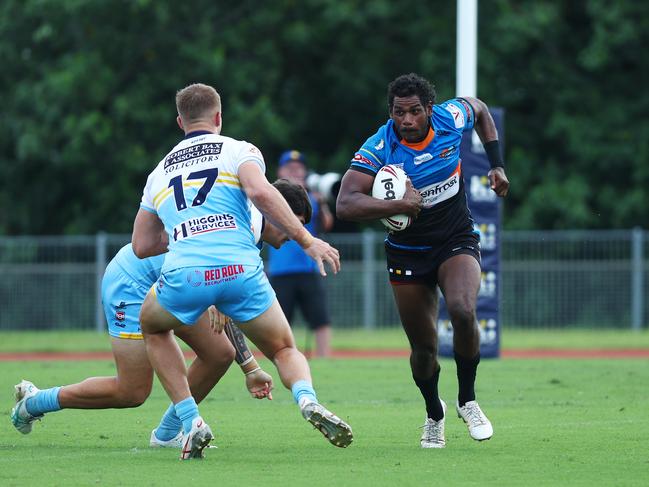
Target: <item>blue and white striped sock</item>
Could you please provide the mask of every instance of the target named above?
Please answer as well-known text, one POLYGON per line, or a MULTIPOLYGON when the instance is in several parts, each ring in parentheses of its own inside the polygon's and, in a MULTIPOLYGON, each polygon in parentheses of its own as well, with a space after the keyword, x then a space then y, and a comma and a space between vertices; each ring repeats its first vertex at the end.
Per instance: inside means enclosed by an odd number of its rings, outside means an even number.
POLYGON ((295 402, 298 403, 299 407, 302 408, 307 404, 313 402, 317 403, 316 393, 310 381, 304 380, 300 380, 292 385, 291 389, 295 402))
POLYGON ((58 398, 60 387, 54 387, 47 389, 41 390, 34 396, 27 399, 25 405, 28 413, 35 417, 49 412, 58 411, 61 409, 58 398))
POLYGON ((192 423, 193 419, 199 416, 198 408, 194 398, 191 396, 175 404, 174 408, 177 416, 182 423, 185 435, 191 431, 192 423))
POLYGON ((171 403, 167 410, 164 414, 158 427, 156 428, 155 435, 160 441, 168 441, 174 438, 182 428, 183 424, 176 413, 176 409, 171 403))

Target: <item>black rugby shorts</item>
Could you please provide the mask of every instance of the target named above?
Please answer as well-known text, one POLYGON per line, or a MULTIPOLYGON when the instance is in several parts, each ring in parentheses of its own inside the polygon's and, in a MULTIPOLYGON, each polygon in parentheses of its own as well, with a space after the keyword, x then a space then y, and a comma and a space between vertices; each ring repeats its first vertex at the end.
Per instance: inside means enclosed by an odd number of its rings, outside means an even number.
POLYGON ((387 240, 385 244, 387 269, 389 274, 389 279, 392 284, 424 284, 434 288, 437 284, 437 272, 441 264, 452 256, 464 254, 471 255, 480 263, 481 262, 479 236, 473 232, 468 232, 453 236, 442 245, 433 248, 429 250, 414 250, 392 247, 387 240))

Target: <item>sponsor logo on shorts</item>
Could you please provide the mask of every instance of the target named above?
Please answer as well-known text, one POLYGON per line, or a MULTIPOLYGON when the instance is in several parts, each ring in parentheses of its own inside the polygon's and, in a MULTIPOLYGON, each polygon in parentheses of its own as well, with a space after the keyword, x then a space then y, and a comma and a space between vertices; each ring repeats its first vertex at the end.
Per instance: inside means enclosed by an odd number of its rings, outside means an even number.
POLYGON ((174 241, 178 241, 183 239, 218 231, 227 230, 233 230, 238 229, 235 216, 226 212, 222 214, 214 214, 187 220, 174 227, 173 234, 174 241))
POLYGON ((199 287, 202 283, 202 278, 203 274, 198 270, 194 269, 193 271, 189 271, 186 276, 186 279, 189 285, 193 287, 199 287))
POLYGON ((120 321, 124 321, 126 315, 124 311, 117 311, 115 315, 116 319, 120 321))
POLYGON ((223 283, 237 279, 239 275, 245 272, 243 265, 239 264, 232 264, 216 268, 204 270, 204 281, 206 286, 223 283))
POLYGON ((458 194, 460 183, 460 164, 449 178, 444 181, 434 183, 419 189, 423 199, 423 208, 429 208, 458 194))
POLYGON ((196 164, 207 162, 213 162, 217 160, 221 152, 223 143, 219 142, 217 143, 203 143, 190 146, 169 154, 164 161, 164 166, 165 174, 178 169, 192 166, 196 164))
POLYGON ((389 273, 399 275, 399 276, 403 275, 408 276, 412 276, 412 270, 406 269, 407 270, 389 268, 389 273))

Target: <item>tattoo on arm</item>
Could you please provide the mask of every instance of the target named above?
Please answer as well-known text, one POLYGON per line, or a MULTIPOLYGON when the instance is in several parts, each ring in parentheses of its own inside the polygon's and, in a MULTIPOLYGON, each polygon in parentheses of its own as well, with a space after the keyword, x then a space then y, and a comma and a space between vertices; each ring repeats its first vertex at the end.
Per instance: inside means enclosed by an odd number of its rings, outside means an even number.
POLYGON ((248 347, 244 336, 241 330, 234 324, 232 320, 228 320, 224 328, 225 332, 235 349, 236 353, 235 358, 236 362, 240 365, 248 360, 253 356, 248 347))

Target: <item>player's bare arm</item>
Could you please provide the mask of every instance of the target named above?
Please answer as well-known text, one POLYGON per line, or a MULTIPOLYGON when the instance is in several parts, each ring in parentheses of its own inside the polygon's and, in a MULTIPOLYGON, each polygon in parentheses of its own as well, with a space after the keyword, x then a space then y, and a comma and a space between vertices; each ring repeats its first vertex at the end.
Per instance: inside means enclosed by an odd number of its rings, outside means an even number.
POLYGON ((336 205, 337 216, 342 219, 351 221, 374 220, 398 214, 405 214, 415 218, 419 213, 422 206, 422 197, 409 180, 406 184, 406 192, 401 200, 383 200, 372 197, 371 192, 375 177, 355 170, 348 170, 342 178, 341 186, 336 205))
POLYGON ((132 244, 134 253, 141 259, 161 254, 167 252, 168 242, 168 236, 165 231, 163 223, 155 214, 143 209, 139 209, 134 222, 132 238, 132 244))
POLYGON ((278 190, 269 183, 257 164, 253 162, 246 163, 240 165, 238 176, 246 194, 261 213, 273 224, 285 232, 291 239, 296 241, 310 257, 314 259, 318 265, 321 275, 326 276, 324 262, 328 263, 335 274, 340 270, 340 257, 337 249, 320 239, 314 237, 304 228, 302 223, 295 215, 286 201, 281 195, 278 190))
POLYGON ((488 173, 491 188, 498 196, 503 197, 507 195, 509 187, 509 182, 505 172, 504 165, 500 153, 500 148, 498 144, 498 133, 493 119, 486 104, 481 99, 470 97, 463 97, 473 108, 475 115, 475 130, 483 144, 492 167, 488 173))
POLYGON ((240 329, 228 318, 224 330, 228 338, 235 348, 235 359, 245 376, 246 386, 253 397, 259 399, 267 398, 272 401, 272 394, 273 384, 272 377, 262 369, 248 347, 244 336, 240 329))

